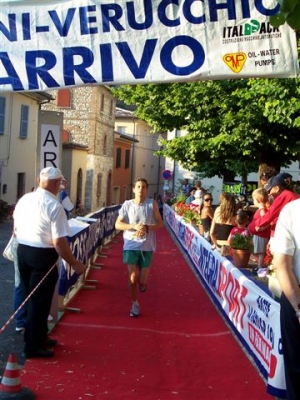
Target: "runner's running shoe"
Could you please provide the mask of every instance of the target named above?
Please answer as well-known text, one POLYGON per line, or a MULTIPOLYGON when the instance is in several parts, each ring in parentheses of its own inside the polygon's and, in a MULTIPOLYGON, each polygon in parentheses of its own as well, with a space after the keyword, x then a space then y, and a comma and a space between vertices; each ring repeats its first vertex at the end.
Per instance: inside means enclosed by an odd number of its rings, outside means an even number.
POLYGON ((134 302, 133 304, 132 302, 132 306, 130 312, 130 317, 139 317, 140 313, 140 308, 138 303, 137 302, 134 302))

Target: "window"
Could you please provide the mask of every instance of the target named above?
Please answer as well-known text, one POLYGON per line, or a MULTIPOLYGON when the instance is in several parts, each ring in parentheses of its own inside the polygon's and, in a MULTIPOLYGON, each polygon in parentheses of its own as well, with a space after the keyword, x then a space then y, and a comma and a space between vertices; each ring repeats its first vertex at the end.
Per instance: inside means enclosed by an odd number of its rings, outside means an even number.
POLYGON ((126 134, 126 127, 124 126, 118 126, 117 128, 117 132, 121 134, 126 134))
POLYGON ((97 196, 100 196, 101 194, 102 179, 102 175, 100 172, 97 176, 97 196))
POLYGON ((104 136, 103 145, 103 155, 106 155, 107 153, 107 135, 104 136))
POLYGON ((21 139, 26 139, 28 135, 28 128, 29 110, 29 106, 25 105, 21 105, 21 112, 20 131, 20 135, 19 135, 21 139))
POLYGON ((112 117, 113 113, 113 106, 114 102, 112 99, 110 102, 110 107, 109 116, 112 117))
POLYGON ((122 167, 121 166, 121 154, 122 150, 121 148, 117 148, 116 151, 116 163, 115 167, 118 168, 122 167))
POLYGON ((104 94, 101 94, 101 98, 100 111, 103 112, 104 110, 104 94))
POLYGON ((5 112, 6 98, 4 97, 0 97, 0 134, 2 135, 4 134, 5 124, 5 112))
POLYGON ((69 131, 65 129, 63 129, 62 134, 62 143, 70 143, 70 135, 71 135, 69 131))
POLYGON ((130 166, 130 151, 131 150, 127 149, 125 151, 125 169, 128 169, 130 166))
POLYGON ((83 215, 84 210, 83 203, 82 195, 83 189, 82 191, 83 181, 83 173, 81 168, 79 168, 77 172, 76 192, 76 205, 75 207, 80 215, 83 215))
POLYGON ((113 187, 113 204, 119 204, 120 194, 120 187, 113 187))
POLYGON ((70 108, 71 106, 71 91, 68 89, 59 89, 57 93, 57 106, 59 107, 70 108))

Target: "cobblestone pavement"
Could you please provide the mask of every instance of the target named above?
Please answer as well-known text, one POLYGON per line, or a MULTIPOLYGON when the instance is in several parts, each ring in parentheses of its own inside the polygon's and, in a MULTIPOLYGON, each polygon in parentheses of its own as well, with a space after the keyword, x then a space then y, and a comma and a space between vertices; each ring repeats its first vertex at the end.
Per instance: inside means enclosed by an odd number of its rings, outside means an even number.
MULTIPOLYGON (((13 225, 13 221, 9 220, 0 222, 0 330, 13 313, 13 301, 14 279, 14 267, 13 263, 3 258, 2 253, 12 233, 13 225)), ((16 355, 19 366, 24 366, 25 360, 22 354, 23 350, 23 336, 15 332, 15 324, 13 320, 0 335, 0 376, 2 376, 10 353, 16 354, 16 355)))

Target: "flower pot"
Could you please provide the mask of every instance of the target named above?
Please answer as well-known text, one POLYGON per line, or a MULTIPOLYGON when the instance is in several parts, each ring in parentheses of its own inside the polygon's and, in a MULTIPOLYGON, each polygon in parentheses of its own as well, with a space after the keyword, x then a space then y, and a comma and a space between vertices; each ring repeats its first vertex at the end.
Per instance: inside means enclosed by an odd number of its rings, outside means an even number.
POLYGON ((274 297, 280 298, 281 294, 282 291, 278 280, 276 276, 270 275, 268 277, 268 287, 271 292, 273 294, 273 298, 274 297))
POLYGON ((233 260, 233 264, 238 268, 247 268, 249 261, 251 253, 247 250, 235 249, 231 249, 232 256, 233 260))
POLYGON ((197 221, 194 219, 185 219, 185 222, 188 224, 195 226, 197 226, 197 221))

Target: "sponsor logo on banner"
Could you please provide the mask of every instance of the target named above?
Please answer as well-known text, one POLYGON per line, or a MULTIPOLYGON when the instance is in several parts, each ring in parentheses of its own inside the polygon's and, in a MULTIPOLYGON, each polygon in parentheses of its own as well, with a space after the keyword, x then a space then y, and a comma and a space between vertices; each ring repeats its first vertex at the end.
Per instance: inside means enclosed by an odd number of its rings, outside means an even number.
POLYGON ((245 53, 239 52, 241 53, 237 53, 225 54, 223 57, 223 59, 226 64, 233 72, 238 73, 241 71, 247 59, 247 57, 245 53))

